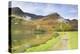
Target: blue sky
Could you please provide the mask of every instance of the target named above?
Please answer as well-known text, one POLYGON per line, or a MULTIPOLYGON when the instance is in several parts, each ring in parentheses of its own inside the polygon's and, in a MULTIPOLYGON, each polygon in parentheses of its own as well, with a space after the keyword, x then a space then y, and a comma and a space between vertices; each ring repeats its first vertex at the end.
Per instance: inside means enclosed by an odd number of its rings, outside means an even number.
POLYGON ((27 2, 17 1, 13 1, 12 3, 12 7, 19 7, 25 12, 27 12, 39 15, 44 15, 44 16, 55 12, 59 13, 61 16, 67 19, 77 19, 78 17, 78 6, 77 5, 73 5, 69 4, 71 5, 67 4, 58 4, 44 3, 35 3, 27 2))

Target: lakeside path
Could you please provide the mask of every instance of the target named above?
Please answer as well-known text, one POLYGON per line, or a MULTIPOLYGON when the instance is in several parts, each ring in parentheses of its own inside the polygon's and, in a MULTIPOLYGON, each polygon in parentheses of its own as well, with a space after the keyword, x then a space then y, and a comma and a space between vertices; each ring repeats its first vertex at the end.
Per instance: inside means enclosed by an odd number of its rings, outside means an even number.
POLYGON ((68 33, 66 32, 62 32, 64 33, 60 33, 60 41, 58 42, 51 48, 48 50, 64 50, 68 49, 68 33))

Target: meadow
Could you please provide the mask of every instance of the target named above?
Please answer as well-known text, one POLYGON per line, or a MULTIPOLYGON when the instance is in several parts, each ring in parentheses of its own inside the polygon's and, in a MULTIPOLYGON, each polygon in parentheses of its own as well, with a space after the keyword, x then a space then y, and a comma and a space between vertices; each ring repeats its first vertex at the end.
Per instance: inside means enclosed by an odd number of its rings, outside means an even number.
POLYGON ((59 34, 60 36, 56 38, 53 37, 52 39, 48 41, 44 44, 42 44, 38 46, 30 48, 25 51, 29 52, 28 51, 30 52, 35 51, 46 51, 55 50, 59 50, 59 49, 63 50, 64 48, 65 47, 65 48, 70 50, 71 49, 77 49, 78 47, 78 32, 76 31, 71 31, 73 32, 59 32, 59 34), (69 39, 66 41, 69 43, 64 43, 68 46, 66 46, 63 45, 64 41, 65 40, 61 41, 59 40, 62 40, 64 38, 65 34, 66 33, 66 35, 69 35, 66 37, 65 38, 69 39), (73 39, 73 37, 74 37, 74 38, 73 39), (56 47, 55 48, 55 46, 56 46, 56 47))

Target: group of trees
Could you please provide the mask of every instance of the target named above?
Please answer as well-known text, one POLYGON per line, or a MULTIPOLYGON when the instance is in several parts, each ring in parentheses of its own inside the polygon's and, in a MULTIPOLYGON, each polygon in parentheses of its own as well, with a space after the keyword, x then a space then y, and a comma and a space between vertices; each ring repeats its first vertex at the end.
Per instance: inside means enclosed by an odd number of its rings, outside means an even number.
POLYGON ((56 27, 55 30, 56 31, 78 31, 78 21, 76 20, 72 20, 66 23, 62 22, 61 23, 59 22, 56 27))

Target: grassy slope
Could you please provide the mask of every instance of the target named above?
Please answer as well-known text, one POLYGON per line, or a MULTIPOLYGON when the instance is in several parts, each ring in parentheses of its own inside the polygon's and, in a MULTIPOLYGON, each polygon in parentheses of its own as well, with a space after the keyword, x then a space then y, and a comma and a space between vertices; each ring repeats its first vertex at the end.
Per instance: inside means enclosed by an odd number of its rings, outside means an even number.
POLYGON ((78 32, 74 31, 76 32, 69 32, 68 37, 69 39, 68 44, 68 48, 71 49, 77 49, 78 47, 78 32))
POLYGON ((60 34, 63 38, 64 34, 65 33, 67 33, 68 39, 68 49, 77 49, 78 47, 78 32, 76 31, 71 31, 73 32, 60 32, 60 34))
POLYGON ((38 51, 46 51, 52 47, 52 46, 56 44, 56 42, 58 42, 60 38, 60 37, 55 38, 53 37, 52 39, 48 41, 44 44, 42 44, 38 46, 33 47, 26 50, 27 52, 38 51))
POLYGON ((43 44, 39 46, 33 47, 26 50, 31 52, 32 51, 42 51, 49 50, 52 46, 53 49, 51 50, 61 49, 62 48, 63 50, 63 46, 60 45, 62 44, 56 44, 60 42, 61 43, 59 40, 61 39, 59 39, 60 37, 63 38, 65 34, 66 33, 67 33, 68 41, 68 49, 74 49, 78 48, 78 32, 77 31, 73 32, 59 32, 60 36, 56 39, 54 38, 50 40, 45 44, 43 44), (56 47, 54 46, 57 45, 56 47))
POLYGON ((58 32, 60 34, 60 37, 61 39, 56 44, 52 46, 52 48, 50 48, 50 50, 60 50, 60 49, 62 50, 63 49, 66 47, 66 49, 77 49, 78 48, 78 32, 77 31, 72 31, 72 32, 58 32), (67 43, 64 44, 67 44, 65 47, 63 44, 64 41, 61 41, 66 36, 68 36, 66 37, 68 40, 67 40, 67 43), (67 47, 66 47, 67 46, 67 47))

